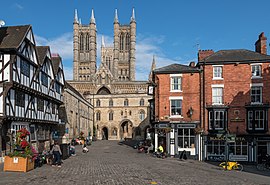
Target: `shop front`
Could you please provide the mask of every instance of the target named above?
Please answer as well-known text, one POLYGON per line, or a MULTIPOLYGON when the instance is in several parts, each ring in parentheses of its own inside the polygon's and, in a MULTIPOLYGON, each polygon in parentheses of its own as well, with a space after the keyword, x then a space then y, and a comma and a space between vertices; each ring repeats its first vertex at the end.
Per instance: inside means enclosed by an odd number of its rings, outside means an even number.
POLYGON ((161 123, 155 124, 155 148, 157 148, 159 144, 162 144, 165 149, 166 147, 166 151, 169 155, 177 157, 183 152, 187 154, 189 158, 198 159, 200 151, 200 146, 201 140, 200 133, 196 133, 196 128, 197 124, 195 123, 171 123, 167 122, 169 123, 161 123))
POLYGON ((230 161, 239 161, 252 162, 256 162, 256 145, 253 139, 249 136, 235 136, 227 135, 229 136, 219 135, 212 135, 214 136, 208 135, 210 136, 206 136, 206 140, 204 146, 205 156, 205 160, 212 161, 225 161, 226 159, 226 153, 227 155, 227 159, 230 161))

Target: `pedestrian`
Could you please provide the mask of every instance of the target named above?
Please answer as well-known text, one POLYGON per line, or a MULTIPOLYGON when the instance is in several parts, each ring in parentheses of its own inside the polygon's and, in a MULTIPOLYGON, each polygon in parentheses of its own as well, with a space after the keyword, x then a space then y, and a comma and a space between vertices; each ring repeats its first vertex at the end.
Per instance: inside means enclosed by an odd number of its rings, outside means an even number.
POLYGON ((52 155, 53 153, 54 159, 52 166, 58 165, 56 166, 61 167, 61 157, 62 153, 60 147, 58 143, 58 141, 55 141, 51 151, 50 152, 52 155))

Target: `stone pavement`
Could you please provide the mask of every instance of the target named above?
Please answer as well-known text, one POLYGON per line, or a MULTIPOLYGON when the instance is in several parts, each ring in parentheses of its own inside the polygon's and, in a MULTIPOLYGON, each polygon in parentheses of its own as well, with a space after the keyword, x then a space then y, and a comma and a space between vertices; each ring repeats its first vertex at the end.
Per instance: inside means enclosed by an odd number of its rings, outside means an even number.
POLYGON ((216 165, 213 165, 202 162, 190 160, 184 161, 180 161, 174 158, 159 159, 143 153, 138 153, 137 150, 125 145, 119 145, 117 141, 97 141, 88 147, 90 152, 84 155, 81 151, 81 147, 77 145, 77 155, 64 160, 64 163, 61 168, 44 165, 31 171, 26 173, 14 172, 3 172, 1 164, 0 175, 0 184, 6 185, 10 184, 15 185, 37 184, 64 185, 73 185, 77 184, 82 185, 99 185, 103 184, 112 185, 142 185, 151 184, 174 185, 184 184, 217 185, 229 184, 246 185, 270 185, 270 176, 256 174, 251 171, 247 172, 224 171, 219 169, 216 165))

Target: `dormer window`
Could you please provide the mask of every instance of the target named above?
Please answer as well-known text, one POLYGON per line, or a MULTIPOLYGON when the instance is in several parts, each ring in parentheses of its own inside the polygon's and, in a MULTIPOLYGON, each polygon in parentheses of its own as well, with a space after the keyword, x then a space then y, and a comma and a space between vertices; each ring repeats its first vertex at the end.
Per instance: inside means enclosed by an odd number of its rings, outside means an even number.
POLYGON ((252 78, 261 77, 261 72, 262 68, 261 70, 261 65, 257 64, 255 65, 253 65, 251 66, 252 78))

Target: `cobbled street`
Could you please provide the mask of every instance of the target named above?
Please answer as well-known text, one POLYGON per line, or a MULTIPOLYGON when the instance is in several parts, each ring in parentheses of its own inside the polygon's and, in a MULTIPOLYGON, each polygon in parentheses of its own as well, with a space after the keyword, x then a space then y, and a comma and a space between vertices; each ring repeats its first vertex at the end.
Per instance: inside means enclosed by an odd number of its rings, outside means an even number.
MULTIPOLYGON (((10 184, 14 185, 16 184, 23 185, 30 184, 32 185, 37 184, 72 185, 76 184, 83 185, 100 184, 117 185, 137 185, 156 184, 171 185, 188 184, 219 185, 226 184, 248 185, 253 184, 260 185, 265 185, 270 184, 270 170, 268 176, 247 172, 224 171, 219 169, 216 165, 213 165, 202 162, 190 160, 184 161, 174 158, 159 159, 143 153, 138 153, 137 150, 125 145, 121 145, 116 141, 96 141, 89 147, 89 153, 85 154, 81 152, 81 146, 76 146, 77 155, 69 158, 65 160, 61 168, 44 165, 31 171, 26 173, 14 172, 4 172, 1 168, 0 176, 0 184, 6 185, 10 184)), ((3 169, 3 164, 0 165, 3 169)))

